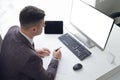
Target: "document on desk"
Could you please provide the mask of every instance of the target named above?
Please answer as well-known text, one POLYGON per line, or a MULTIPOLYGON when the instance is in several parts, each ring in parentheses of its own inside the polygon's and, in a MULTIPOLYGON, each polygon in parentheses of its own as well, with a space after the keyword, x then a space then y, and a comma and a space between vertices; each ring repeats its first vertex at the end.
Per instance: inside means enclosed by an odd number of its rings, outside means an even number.
POLYGON ((77 79, 71 75, 59 74, 57 74, 55 78, 55 80, 79 80, 77 79))
POLYGON ((62 58, 59 63, 58 70, 57 72, 60 74, 63 74, 65 75, 72 72, 70 71, 73 71, 72 66, 67 62, 67 58, 63 56, 62 57, 62 58))

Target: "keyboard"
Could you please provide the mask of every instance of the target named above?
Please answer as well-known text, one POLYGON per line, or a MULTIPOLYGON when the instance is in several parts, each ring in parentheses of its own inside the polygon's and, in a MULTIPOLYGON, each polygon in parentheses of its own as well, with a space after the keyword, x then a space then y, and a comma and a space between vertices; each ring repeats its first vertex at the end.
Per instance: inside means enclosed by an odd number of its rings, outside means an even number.
POLYGON ((73 54, 77 56, 80 60, 83 60, 90 55, 91 55, 91 52, 87 49, 80 43, 71 36, 71 35, 67 33, 65 34, 61 35, 63 36, 58 37, 58 38, 69 50, 73 52, 73 54))

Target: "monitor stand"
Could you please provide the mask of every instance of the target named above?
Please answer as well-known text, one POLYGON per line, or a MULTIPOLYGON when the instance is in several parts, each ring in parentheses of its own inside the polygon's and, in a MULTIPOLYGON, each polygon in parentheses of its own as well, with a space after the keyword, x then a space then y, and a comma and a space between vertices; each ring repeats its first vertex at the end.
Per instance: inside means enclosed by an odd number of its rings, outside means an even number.
POLYGON ((74 33, 74 36, 84 44, 89 48, 91 48, 95 46, 95 44, 89 39, 83 35, 79 33, 74 33))

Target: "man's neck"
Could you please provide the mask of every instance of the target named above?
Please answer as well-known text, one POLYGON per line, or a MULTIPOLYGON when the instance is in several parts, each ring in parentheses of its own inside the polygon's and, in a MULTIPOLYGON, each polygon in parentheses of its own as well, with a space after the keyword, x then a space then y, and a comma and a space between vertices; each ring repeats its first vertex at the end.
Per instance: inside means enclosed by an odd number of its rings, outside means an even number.
POLYGON ((33 39, 34 36, 31 35, 29 31, 23 30, 25 29, 20 28, 20 31, 24 34, 31 39, 33 39))
POLYGON ((26 30, 24 33, 24 30, 20 30, 20 32, 31 44, 32 46, 33 42, 33 38, 31 38, 26 34, 26 30))

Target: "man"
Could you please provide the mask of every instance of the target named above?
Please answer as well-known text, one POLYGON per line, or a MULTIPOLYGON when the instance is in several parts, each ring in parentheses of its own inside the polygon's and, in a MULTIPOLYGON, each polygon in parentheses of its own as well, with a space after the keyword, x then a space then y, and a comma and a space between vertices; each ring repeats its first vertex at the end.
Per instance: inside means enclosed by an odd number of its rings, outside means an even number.
POLYGON ((38 35, 41 34, 42 30, 42 29, 45 25, 44 18, 45 14, 44 11, 33 6, 26 6, 20 13, 19 19, 20 21, 20 29, 18 26, 14 26, 9 29, 3 41, 2 46, 0 59, 1 63, 0 62, 1 67, 2 79, 0 79, 1 80, 54 80, 56 73, 58 65, 59 60, 61 57, 61 51, 59 50, 54 50, 53 55, 53 57, 49 65, 47 70, 46 71, 43 67, 43 62, 41 58, 41 57, 45 57, 45 56, 49 55, 50 51, 49 49, 45 48, 36 51, 34 48, 33 39, 33 38, 38 35))

